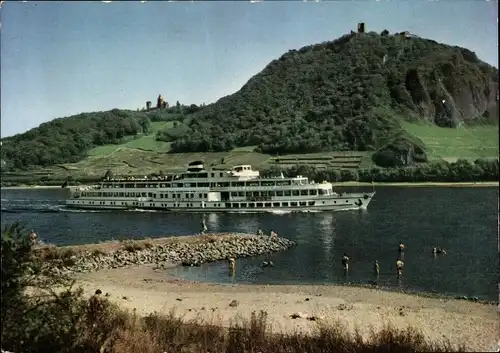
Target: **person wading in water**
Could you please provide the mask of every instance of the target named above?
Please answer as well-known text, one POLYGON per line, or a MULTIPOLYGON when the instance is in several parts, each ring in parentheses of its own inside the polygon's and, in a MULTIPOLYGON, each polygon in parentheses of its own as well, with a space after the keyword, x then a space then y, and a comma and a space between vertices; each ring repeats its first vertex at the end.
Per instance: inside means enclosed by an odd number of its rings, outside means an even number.
POLYGON ((201 235, 204 235, 206 233, 207 229, 206 222, 205 224, 205 219, 203 218, 201 223, 201 227, 200 231, 201 235))
POLYGON ((377 277, 379 276, 379 265, 378 260, 375 260, 374 263, 374 272, 377 277))
POLYGON ((348 271, 348 264, 349 258, 345 252, 342 258, 342 263, 344 271, 344 273, 347 273, 348 271))
POLYGON ((397 271, 397 275, 399 279, 402 276, 404 263, 399 259, 401 258, 398 258, 396 262, 397 271))

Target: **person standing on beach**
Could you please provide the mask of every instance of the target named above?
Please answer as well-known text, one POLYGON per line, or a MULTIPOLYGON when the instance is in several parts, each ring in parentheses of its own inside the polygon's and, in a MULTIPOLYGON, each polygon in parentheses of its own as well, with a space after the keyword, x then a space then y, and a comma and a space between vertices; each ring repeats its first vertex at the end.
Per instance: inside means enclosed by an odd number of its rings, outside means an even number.
POLYGON ((104 308, 104 304, 101 296, 102 292, 100 289, 97 289, 94 295, 89 299, 88 312, 88 317, 91 325, 94 327, 102 315, 103 313, 104 308))
POLYGON ((403 268, 404 264, 400 259, 399 257, 396 262, 397 271, 397 275, 399 279, 402 275, 403 268))
POLYGON ((345 252, 342 258, 342 263, 344 271, 345 272, 349 271, 348 270, 348 264, 349 258, 345 252))
POLYGON ((374 265, 374 272, 377 277, 379 276, 379 265, 378 260, 375 260, 374 265))

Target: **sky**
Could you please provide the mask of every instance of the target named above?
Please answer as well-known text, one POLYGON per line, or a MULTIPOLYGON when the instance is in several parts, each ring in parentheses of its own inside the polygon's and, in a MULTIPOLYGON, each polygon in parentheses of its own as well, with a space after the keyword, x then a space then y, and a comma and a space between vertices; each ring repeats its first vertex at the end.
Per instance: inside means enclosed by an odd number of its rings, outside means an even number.
POLYGON ((172 105, 177 101, 186 104, 208 104, 237 91, 254 75, 261 71, 267 64, 289 50, 338 38, 356 28, 358 22, 365 22, 367 31, 407 31, 443 43, 465 47, 475 52, 480 59, 498 68, 498 1, 476 0, 421 1, 417 0, 329 1, 310 2, 277 0, 254 3, 246 1, 154 2, 127 1, 115 2, 4 2, 0 9, 1 31, 1 138, 23 132, 55 118, 93 111, 142 108, 147 100, 155 101, 159 93, 172 105))

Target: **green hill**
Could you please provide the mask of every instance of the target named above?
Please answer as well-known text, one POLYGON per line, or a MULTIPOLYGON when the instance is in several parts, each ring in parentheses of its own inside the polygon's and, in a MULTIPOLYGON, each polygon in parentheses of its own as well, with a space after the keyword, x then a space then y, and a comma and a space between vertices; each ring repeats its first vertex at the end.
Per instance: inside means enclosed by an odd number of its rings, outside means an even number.
POLYGON ((346 35, 336 40, 290 51, 271 63, 261 72, 251 78, 241 90, 206 107, 186 119, 188 127, 180 137, 165 139, 172 142, 172 152, 201 151, 227 151, 239 146, 258 145, 258 151, 265 153, 305 153, 341 150, 376 151, 382 149, 383 153, 404 157, 406 163, 426 160, 425 142, 407 131, 404 121, 420 123, 426 122, 433 126, 454 128, 463 124, 472 125, 498 123, 497 95, 499 70, 479 60, 470 50, 441 44, 431 40, 401 35, 383 35, 369 33, 346 35))
POLYGON ((385 33, 351 33, 336 40, 289 51, 253 77, 237 92, 205 107, 185 106, 149 111, 112 110, 107 112, 84 113, 71 117, 56 119, 24 133, 2 139, 2 171, 75 170, 87 175, 115 168, 119 173, 182 168, 192 157, 216 164, 221 157, 233 163, 243 162, 258 165, 294 165, 298 163, 345 169, 369 166, 373 161, 382 166, 401 166, 434 159, 481 158, 498 156, 498 70, 480 60, 470 50, 438 43, 431 40, 399 34, 393 35, 385 33))

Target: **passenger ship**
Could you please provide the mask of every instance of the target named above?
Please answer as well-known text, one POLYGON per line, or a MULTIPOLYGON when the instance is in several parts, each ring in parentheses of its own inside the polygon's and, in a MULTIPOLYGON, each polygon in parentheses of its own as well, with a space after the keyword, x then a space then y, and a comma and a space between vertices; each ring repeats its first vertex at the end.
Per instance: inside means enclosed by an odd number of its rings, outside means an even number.
POLYGON ((68 207, 87 209, 138 209, 192 212, 227 212, 326 211, 366 209, 375 192, 363 193, 335 193, 330 182, 315 183, 302 176, 288 178, 283 176, 266 178, 261 178, 258 171, 253 171, 250 165, 237 165, 228 170, 205 169, 202 162, 191 162, 185 173, 164 177, 137 179, 132 178, 103 180, 100 185, 70 188, 70 197, 66 202, 68 207))

